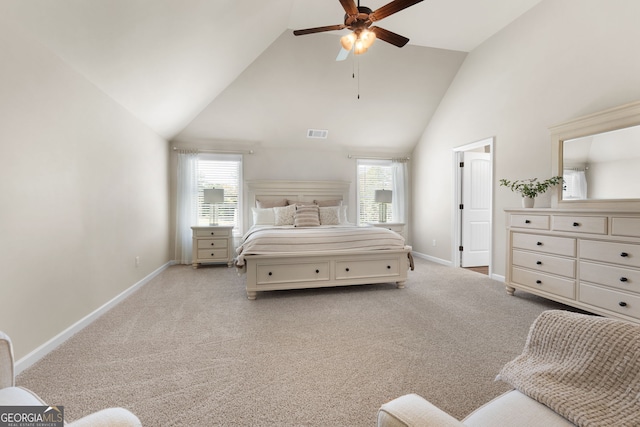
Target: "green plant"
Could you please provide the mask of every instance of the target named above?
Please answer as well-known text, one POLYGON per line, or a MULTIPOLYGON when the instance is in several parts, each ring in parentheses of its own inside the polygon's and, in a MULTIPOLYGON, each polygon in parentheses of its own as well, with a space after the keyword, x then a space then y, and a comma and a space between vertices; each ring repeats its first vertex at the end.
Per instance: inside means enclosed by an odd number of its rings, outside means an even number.
POLYGON ((520 180, 511 181, 504 179, 500 179, 500 185, 510 188, 514 192, 520 193, 524 197, 534 198, 540 194, 544 193, 551 187, 559 184, 563 182, 562 176, 556 176, 543 181, 538 181, 537 178, 520 180))

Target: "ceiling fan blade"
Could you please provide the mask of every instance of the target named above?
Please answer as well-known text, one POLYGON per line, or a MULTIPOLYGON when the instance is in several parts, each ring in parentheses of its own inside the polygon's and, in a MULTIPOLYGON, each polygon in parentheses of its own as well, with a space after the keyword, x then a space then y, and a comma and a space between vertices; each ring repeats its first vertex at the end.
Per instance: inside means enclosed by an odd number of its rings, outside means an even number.
POLYGON ((295 30, 294 29, 293 34, 297 36, 316 33, 330 31, 340 30, 345 28, 347 27, 343 24, 338 24, 340 25, 336 25, 320 27, 311 28, 299 30, 295 30))
POLYGON ((343 61, 347 59, 351 51, 343 48, 341 48, 336 58, 336 61, 343 61))
POLYGON ((369 30, 374 32, 377 38, 394 45, 398 47, 402 47, 408 43, 409 39, 405 37, 380 27, 374 26, 369 28, 369 30))
POLYGON ((369 20, 373 22, 384 18, 402 10, 423 1, 424 0, 395 0, 372 12, 369 16, 369 20))
POLYGON ((359 12, 354 0, 339 0, 346 13, 349 15, 357 15, 359 12))

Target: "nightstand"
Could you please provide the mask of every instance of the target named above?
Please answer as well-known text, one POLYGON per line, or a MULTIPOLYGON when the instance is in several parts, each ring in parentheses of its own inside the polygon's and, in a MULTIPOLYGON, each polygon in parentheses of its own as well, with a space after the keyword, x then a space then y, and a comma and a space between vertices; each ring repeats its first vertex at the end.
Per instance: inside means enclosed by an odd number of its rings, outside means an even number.
POLYGON ((192 226, 192 237, 193 241, 192 254, 193 259, 192 263, 193 269, 197 268, 200 263, 226 263, 230 268, 233 264, 234 253, 232 233, 233 226, 192 226))
POLYGON ((375 222, 369 222, 371 223, 366 223, 368 224, 377 227, 386 228, 395 232, 403 236, 404 236, 404 228, 405 224, 403 223, 391 223, 387 222, 383 223, 375 222))

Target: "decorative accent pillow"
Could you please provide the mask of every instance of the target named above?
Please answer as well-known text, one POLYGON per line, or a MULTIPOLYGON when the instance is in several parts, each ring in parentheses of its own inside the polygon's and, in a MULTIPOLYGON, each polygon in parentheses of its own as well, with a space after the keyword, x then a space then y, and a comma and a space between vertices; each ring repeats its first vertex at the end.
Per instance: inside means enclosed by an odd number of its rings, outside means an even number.
POLYGON ((347 207, 348 206, 344 205, 339 207, 340 209, 340 217, 339 215, 340 220, 340 224, 349 224, 348 218, 347 207))
POLYGON ((296 205, 290 205, 283 207, 274 207, 275 224, 276 226, 289 225, 294 225, 294 218, 296 211, 296 205))
POLYGON ((266 200, 262 201, 256 199, 256 207, 261 208, 283 207, 287 206, 287 201, 286 199, 274 200, 266 200))
POLYGON ((314 200, 313 202, 317 205, 321 207, 341 206, 342 204, 342 200, 338 199, 334 199, 336 200, 314 200))
POLYGON ((253 225, 275 225, 275 216, 273 208, 264 208, 266 209, 258 208, 252 208, 253 218, 253 225))
POLYGON ((314 205, 310 205, 306 206, 302 205, 298 205, 295 212, 294 225, 296 227, 305 227, 318 226, 320 225, 319 210, 318 206, 314 205))
POLYGON ((322 225, 337 225, 341 224, 340 215, 341 207, 337 206, 333 206, 329 207, 319 207, 319 211, 320 223, 322 225))

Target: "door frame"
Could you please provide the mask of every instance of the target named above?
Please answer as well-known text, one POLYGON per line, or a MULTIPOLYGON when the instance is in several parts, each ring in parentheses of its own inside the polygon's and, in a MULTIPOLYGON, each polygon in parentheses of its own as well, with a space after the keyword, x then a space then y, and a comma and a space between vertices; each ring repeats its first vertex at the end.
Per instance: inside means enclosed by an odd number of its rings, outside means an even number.
POLYGON ((493 253, 493 242, 494 232, 493 227, 494 223, 493 218, 494 214, 493 207, 494 165, 494 149, 495 137, 489 137, 465 145, 453 148, 452 154, 453 162, 452 166, 453 174, 453 203, 452 210, 453 214, 452 229, 452 254, 453 266, 457 268, 461 268, 461 255, 458 249, 461 243, 462 214, 458 206, 462 203, 462 176, 459 164, 463 159, 464 151, 469 151, 488 146, 490 156, 490 180, 491 182, 489 194, 490 201, 490 216, 491 220, 490 229, 489 252, 489 277, 492 277, 493 253))

